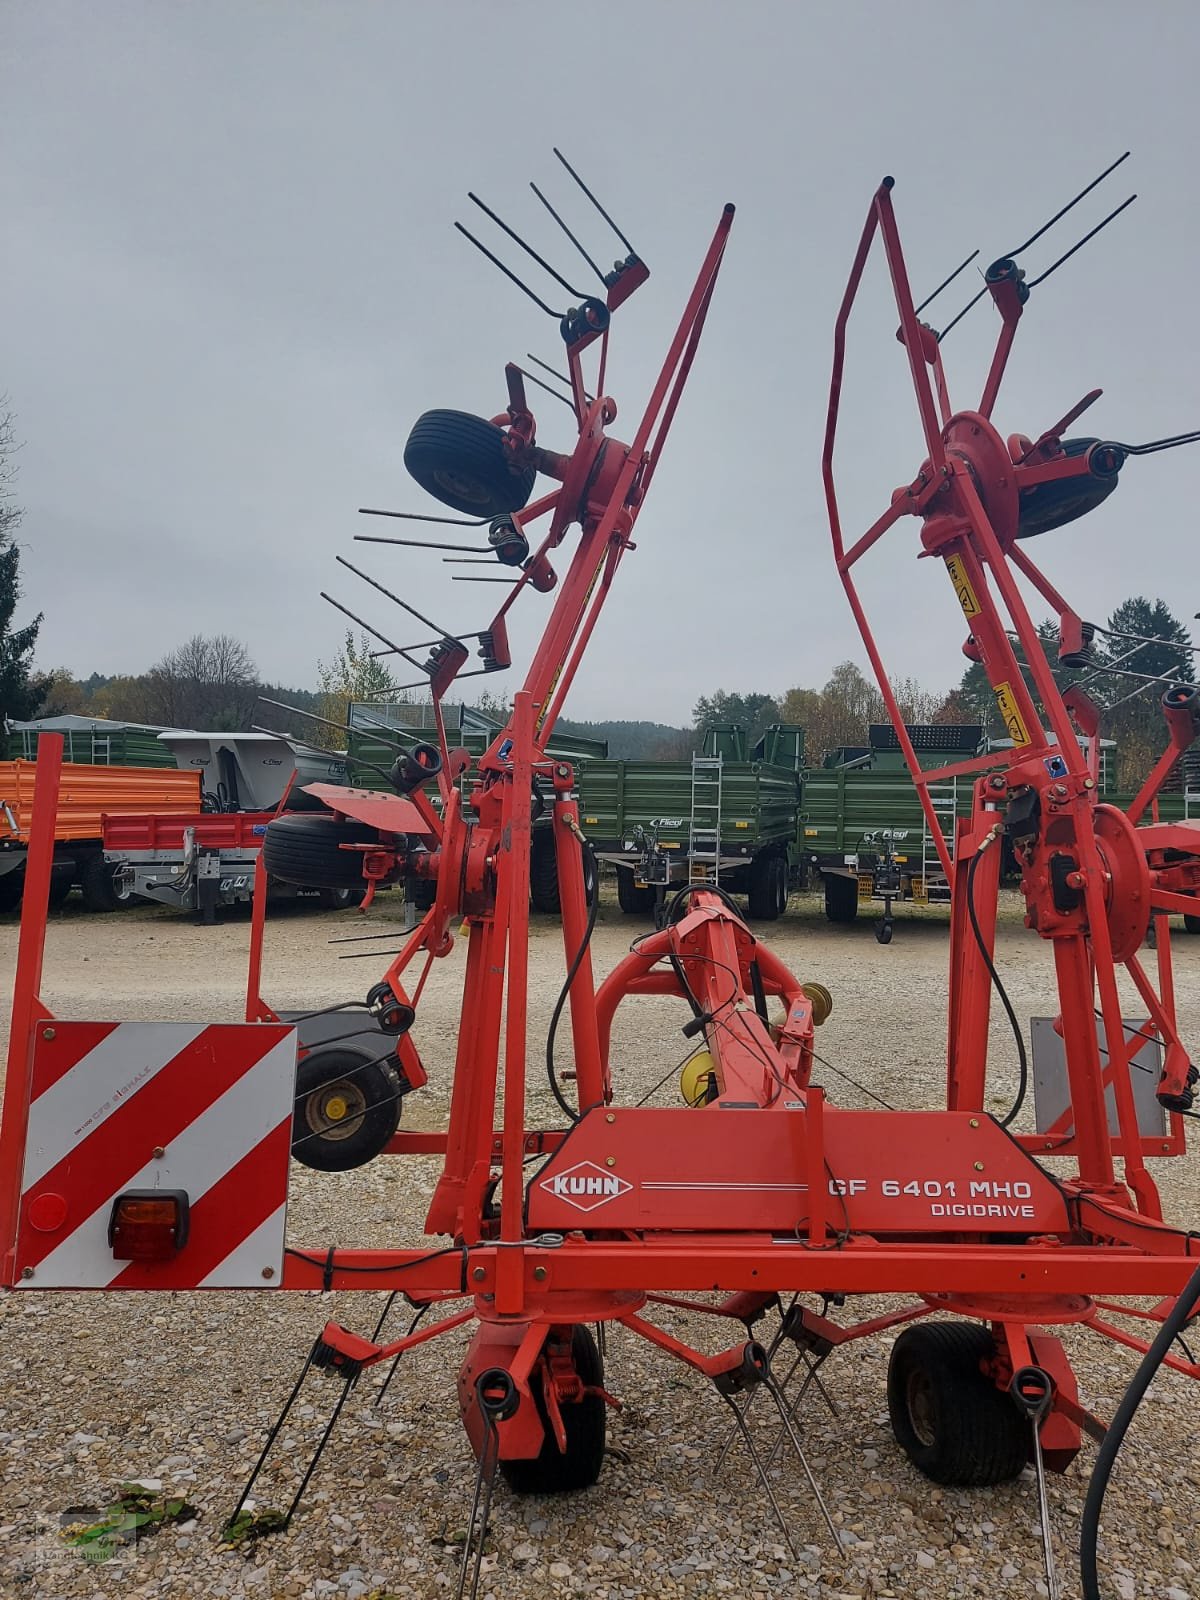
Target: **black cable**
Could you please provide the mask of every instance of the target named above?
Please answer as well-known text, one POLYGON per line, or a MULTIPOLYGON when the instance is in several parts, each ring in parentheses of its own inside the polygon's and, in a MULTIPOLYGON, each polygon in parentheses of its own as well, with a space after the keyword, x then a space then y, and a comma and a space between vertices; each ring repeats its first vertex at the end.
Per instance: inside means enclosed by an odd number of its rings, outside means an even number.
MULTIPOLYGON (((581 850, 586 865, 590 863, 592 888, 587 925, 580 945, 568 969, 565 980, 556 1002, 547 1034, 546 1049, 546 1069, 550 1089, 559 1107, 572 1123, 579 1122, 582 1112, 572 1107, 561 1090, 556 1074, 554 1062, 554 1046, 557 1029, 573 983, 588 950, 595 927, 599 903, 598 865, 591 845, 581 840, 581 850)), ((585 885, 588 880, 585 869, 585 885)))
MULTIPOLYGON (((339 1273, 369 1275, 407 1271, 449 1255, 462 1256, 464 1271, 469 1248, 464 1245, 453 1245, 430 1252, 406 1262, 365 1266, 334 1262, 334 1270, 339 1273)), ((284 1253, 311 1266, 325 1268, 325 1257, 315 1257, 292 1247, 286 1247, 284 1253)))
POLYGON ((1101 1444, 1089 1483, 1081 1522, 1080 1539, 1080 1568, 1084 1600, 1102 1600, 1097 1570, 1097 1548, 1100 1518, 1106 1491, 1119 1450, 1139 1405, 1175 1339, 1186 1324, 1200 1299, 1200 1271, 1199 1267, 1193 1274, 1142 1360, 1117 1409, 1101 1444))
POLYGON ((894 1110, 898 1109, 840 1068, 820 1055, 813 1048, 812 1053, 813 1059, 828 1070, 833 1072, 885 1109, 894 1110))
POLYGON ((982 932, 975 907, 974 892, 975 875, 982 853, 980 849, 971 858, 966 877, 966 904, 970 923, 979 953, 1008 1018, 1017 1048, 1019 1067, 1019 1081, 1017 1093, 1009 1110, 998 1124, 1006 1129, 1014 1122, 1024 1103, 1028 1086, 1028 1060, 1022 1032, 1013 1007, 995 966, 982 932))

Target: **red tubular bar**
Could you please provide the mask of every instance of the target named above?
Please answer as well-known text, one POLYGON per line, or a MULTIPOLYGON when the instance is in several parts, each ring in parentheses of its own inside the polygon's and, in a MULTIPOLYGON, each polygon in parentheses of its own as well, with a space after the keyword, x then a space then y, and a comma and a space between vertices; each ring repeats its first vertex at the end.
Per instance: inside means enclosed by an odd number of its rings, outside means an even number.
POLYGON ((3 1257, 5 1284, 11 1280, 22 1179, 22 1160, 28 1124, 34 1025, 50 1015, 40 998, 48 904, 55 847, 55 830, 64 746, 62 733, 42 733, 38 740, 33 806, 26 863, 2 1120, 0 1124, 0 1253, 3 1257))
MULTIPOLYGON (((537 1314, 540 1306, 572 1293, 666 1292, 760 1290, 870 1294, 1007 1294, 1019 1299, 1050 1295, 1178 1296, 1200 1259, 1200 1241, 1173 1235, 1171 1253, 1093 1245, 1088 1247, 990 1244, 924 1245, 854 1238, 842 1248, 813 1251, 794 1238, 764 1241, 761 1235, 694 1235, 624 1241, 570 1240, 556 1249, 544 1249, 533 1239, 521 1251, 527 1316, 537 1314)), ((332 1289, 401 1289, 414 1296, 495 1292, 498 1258, 510 1252, 484 1244, 445 1252, 336 1250, 328 1273, 332 1289)), ((326 1285, 327 1252, 288 1250, 282 1287, 312 1290, 326 1285)))

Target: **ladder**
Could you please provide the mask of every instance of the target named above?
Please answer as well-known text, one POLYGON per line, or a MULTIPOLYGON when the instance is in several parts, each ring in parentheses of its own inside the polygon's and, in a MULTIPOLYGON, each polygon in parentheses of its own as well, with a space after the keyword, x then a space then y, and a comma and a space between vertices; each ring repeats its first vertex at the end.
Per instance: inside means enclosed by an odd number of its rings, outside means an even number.
POLYGON ((718 756, 693 755, 691 779, 691 809, 688 850, 688 882, 717 882, 719 878, 721 830, 723 757, 718 756))
MULTIPOLYGON (((922 872, 928 901, 932 903, 947 903, 950 899, 950 886, 946 879, 933 833, 923 812, 922 859, 922 872)), ((958 797, 956 777, 928 785, 928 795, 953 860, 958 797)))

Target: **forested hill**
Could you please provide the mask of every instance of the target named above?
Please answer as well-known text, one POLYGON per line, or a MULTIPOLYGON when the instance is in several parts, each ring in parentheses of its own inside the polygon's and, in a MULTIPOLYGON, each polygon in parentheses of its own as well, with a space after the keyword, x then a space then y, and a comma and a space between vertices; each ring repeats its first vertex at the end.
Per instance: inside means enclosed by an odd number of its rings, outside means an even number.
POLYGON ((557 724, 563 732, 583 737, 607 740, 610 759, 675 759, 687 757, 692 752, 694 737, 692 730, 650 721, 624 720, 598 721, 577 721, 564 718, 557 724))

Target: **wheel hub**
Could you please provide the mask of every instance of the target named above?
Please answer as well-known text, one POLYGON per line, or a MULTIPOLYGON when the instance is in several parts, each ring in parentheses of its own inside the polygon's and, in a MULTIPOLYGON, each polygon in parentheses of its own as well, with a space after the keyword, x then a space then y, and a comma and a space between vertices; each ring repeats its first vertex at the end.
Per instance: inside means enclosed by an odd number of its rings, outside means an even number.
POLYGON ((344 1139, 356 1130, 368 1107, 361 1088, 348 1082, 340 1081, 326 1086, 308 1098, 306 1109, 306 1120, 312 1132, 331 1139, 344 1139))

